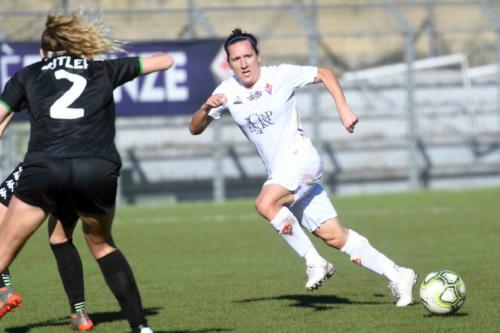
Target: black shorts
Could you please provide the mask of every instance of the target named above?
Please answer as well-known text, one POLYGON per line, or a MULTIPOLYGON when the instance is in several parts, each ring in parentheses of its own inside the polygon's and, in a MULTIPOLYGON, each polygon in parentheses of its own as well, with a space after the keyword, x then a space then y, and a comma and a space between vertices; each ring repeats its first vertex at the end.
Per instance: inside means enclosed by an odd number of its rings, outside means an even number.
POLYGON ((21 162, 12 172, 9 176, 6 177, 4 181, 0 185, 0 204, 1 204, 7 207, 16 188, 21 174, 23 169, 21 162))
POLYGON ((70 228, 72 229, 75 226, 79 219, 79 216, 73 203, 71 200, 66 200, 66 202, 62 202, 58 203, 58 207, 57 211, 52 211, 51 214, 60 221, 62 225, 65 229, 70 228))
POLYGON ((60 219, 65 211, 64 206, 71 207, 78 212, 101 215, 111 212, 114 208, 116 202, 117 182, 120 169, 118 165, 105 159, 87 157, 83 158, 57 159, 48 159, 24 162, 21 176, 14 194, 23 201, 31 205, 40 207, 47 213, 52 213, 60 219))
MULTIPOLYGON (((23 170, 23 164, 21 163, 15 167, 15 168, 11 173, 0 185, 0 204, 1 204, 7 207, 16 188, 17 188, 20 177, 23 170)), ((74 206, 70 201, 66 203, 62 203, 58 211, 52 213, 56 218, 60 220, 64 227, 73 227, 78 222, 79 217, 74 206)))

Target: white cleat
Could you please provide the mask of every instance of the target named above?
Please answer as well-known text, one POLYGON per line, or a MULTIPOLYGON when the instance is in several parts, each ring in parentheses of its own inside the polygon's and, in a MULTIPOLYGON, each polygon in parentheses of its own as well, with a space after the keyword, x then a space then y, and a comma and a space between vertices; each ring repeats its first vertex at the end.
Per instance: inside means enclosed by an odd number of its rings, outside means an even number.
POLYGON ((140 326, 133 328, 132 333, 154 333, 153 331, 150 327, 142 325, 138 325, 140 326))
POLYGON ((413 303, 413 298, 412 291, 413 287, 416 283, 417 275, 412 269, 408 268, 400 267, 399 271, 401 275, 398 281, 392 282, 389 283, 389 287, 396 298, 396 307, 404 307, 409 305, 413 303))
POLYGON ((306 290, 313 291, 317 289, 326 281, 332 276, 334 275, 336 271, 333 265, 329 262, 325 260, 322 264, 314 266, 308 266, 306 272, 308 279, 305 286, 306 290))

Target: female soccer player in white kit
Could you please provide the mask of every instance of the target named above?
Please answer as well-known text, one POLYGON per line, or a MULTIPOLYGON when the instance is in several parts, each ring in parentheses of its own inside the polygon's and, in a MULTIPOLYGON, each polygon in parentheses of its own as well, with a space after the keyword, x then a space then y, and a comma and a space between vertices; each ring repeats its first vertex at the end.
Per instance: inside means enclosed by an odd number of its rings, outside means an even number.
POLYGON ((234 120, 248 139, 255 147, 269 175, 256 201, 256 211, 268 220, 290 246, 306 260, 308 279, 305 289, 314 290, 336 272, 333 265, 321 257, 298 223, 320 238, 328 245, 340 250, 349 256, 351 261, 386 277, 389 281, 389 286, 396 298, 396 306, 403 307, 412 303, 412 289, 416 281, 416 274, 412 269, 401 267, 371 246, 367 239, 351 229, 345 228, 340 222, 333 206, 319 181, 322 175, 323 166, 317 151, 304 133, 296 107, 295 89, 309 84, 322 82, 334 100, 343 125, 351 134, 359 120, 349 108, 340 85, 333 72, 325 68, 284 64, 277 66, 262 66, 255 36, 235 28, 224 44, 229 64, 235 75, 221 83, 193 116, 190 125, 190 132, 195 135, 202 133, 213 119, 219 119, 223 113, 229 111, 234 120))

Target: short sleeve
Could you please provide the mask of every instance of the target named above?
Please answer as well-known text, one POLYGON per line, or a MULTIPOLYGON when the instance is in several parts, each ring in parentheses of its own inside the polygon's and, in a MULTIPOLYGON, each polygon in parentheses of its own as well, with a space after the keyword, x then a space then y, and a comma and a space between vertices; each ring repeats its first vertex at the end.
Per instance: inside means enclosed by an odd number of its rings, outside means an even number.
POLYGON ((313 66, 302 66, 287 64, 283 64, 279 66, 280 71, 283 72, 288 82, 292 83, 293 87, 298 88, 313 83, 318 73, 318 68, 313 66))
POLYGON ((140 75, 142 71, 142 63, 140 57, 123 57, 125 58, 120 58, 108 60, 104 60, 105 65, 108 70, 110 79, 113 84, 114 88, 134 79, 140 75))
POLYGON ((10 111, 19 111, 24 108, 27 102, 26 95, 25 85, 21 81, 19 72, 17 72, 7 83, 3 92, 0 98, 0 102, 10 111))
MULTIPOLYGON (((208 115, 214 119, 220 119, 220 118, 224 113, 229 111, 229 109, 224 105, 221 106, 216 108, 211 109, 208 114, 208 115)), ((228 94, 224 92, 224 90, 222 86, 220 85, 213 91, 212 95, 217 94, 223 94, 227 96, 228 96, 228 94)))
POLYGON ((228 111, 228 108, 224 106, 222 106, 220 107, 211 109, 208 114, 208 115, 214 119, 219 120, 222 115, 223 114, 228 111))

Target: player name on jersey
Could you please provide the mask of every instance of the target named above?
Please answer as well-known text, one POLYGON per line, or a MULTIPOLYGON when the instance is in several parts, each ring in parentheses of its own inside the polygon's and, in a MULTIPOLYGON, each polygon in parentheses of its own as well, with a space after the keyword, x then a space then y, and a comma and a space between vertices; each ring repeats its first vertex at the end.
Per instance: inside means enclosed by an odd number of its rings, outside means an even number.
POLYGON ((61 56, 63 57, 58 57, 54 58, 48 63, 41 68, 43 70, 52 70, 61 67, 73 69, 87 69, 88 65, 88 63, 86 59, 80 58, 73 58, 69 56, 61 56))

